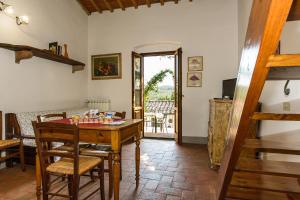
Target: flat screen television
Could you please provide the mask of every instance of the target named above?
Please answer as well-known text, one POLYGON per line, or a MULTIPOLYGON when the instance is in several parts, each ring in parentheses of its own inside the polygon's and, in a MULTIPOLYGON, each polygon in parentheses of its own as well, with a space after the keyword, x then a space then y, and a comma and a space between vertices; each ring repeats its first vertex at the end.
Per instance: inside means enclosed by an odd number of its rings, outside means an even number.
POLYGON ((233 99, 236 85, 236 81, 237 79, 235 78, 233 79, 231 79, 223 80, 222 94, 222 98, 226 97, 230 97, 228 98, 233 99))

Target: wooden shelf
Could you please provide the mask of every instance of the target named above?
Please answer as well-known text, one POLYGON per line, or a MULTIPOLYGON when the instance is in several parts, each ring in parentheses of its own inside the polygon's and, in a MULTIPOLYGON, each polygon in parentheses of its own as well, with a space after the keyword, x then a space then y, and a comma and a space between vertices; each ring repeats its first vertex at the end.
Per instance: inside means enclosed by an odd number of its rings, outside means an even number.
POLYGON ((15 62, 19 64, 21 60, 28 59, 32 58, 34 56, 46 59, 65 64, 73 66, 72 67, 72 73, 83 70, 85 66, 85 64, 81 62, 74 60, 61 56, 54 54, 50 51, 48 50, 44 50, 36 48, 29 46, 19 45, 15 45, 3 43, 0 43, 0 48, 9 49, 7 50, 15 51, 15 62))

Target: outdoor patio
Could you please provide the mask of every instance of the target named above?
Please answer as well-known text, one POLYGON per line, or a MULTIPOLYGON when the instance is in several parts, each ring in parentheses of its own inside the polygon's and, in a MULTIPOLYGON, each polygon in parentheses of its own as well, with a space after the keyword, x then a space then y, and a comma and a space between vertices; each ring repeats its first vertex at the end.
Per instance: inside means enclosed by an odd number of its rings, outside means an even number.
POLYGON ((174 138, 175 119, 174 110, 174 101, 170 100, 151 100, 145 103, 144 123, 144 127, 145 137, 149 137, 170 138, 174 138))

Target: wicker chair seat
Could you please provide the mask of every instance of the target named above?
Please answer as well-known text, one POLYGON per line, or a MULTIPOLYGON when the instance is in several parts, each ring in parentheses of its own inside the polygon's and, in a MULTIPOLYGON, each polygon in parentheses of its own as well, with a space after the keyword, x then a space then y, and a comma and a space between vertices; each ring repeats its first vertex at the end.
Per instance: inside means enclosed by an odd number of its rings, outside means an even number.
MULTIPOLYGON (((62 159, 54 163, 49 165, 46 169, 48 172, 61 174, 72 175, 74 174, 74 167, 73 163, 74 163, 73 159, 65 158, 62 159)), ((102 161, 102 159, 97 157, 81 156, 79 156, 79 175, 82 175, 87 172, 99 165, 102 161)))
POLYGON ((20 140, 18 139, 11 139, 9 140, 0 140, 0 150, 7 149, 7 148, 16 146, 20 145, 20 140))

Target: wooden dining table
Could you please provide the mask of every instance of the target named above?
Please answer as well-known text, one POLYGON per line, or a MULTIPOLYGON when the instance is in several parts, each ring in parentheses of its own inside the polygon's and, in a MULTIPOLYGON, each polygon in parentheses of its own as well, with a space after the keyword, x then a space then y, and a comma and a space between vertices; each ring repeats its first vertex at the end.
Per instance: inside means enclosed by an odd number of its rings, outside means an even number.
MULTIPOLYGON (((113 170, 114 200, 119 200, 120 173, 120 162, 121 144, 133 138, 135 139, 136 149, 135 147, 136 181, 136 188, 139 184, 140 160, 140 143, 143 121, 142 119, 128 119, 124 124, 118 125, 106 125, 97 123, 93 124, 79 124, 80 133, 79 138, 80 142, 95 144, 110 144, 112 148, 113 154, 113 170)), ((41 199, 41 172, 39 158, 37 153, 36 160, 36 193, 37 199, 41 199)))

